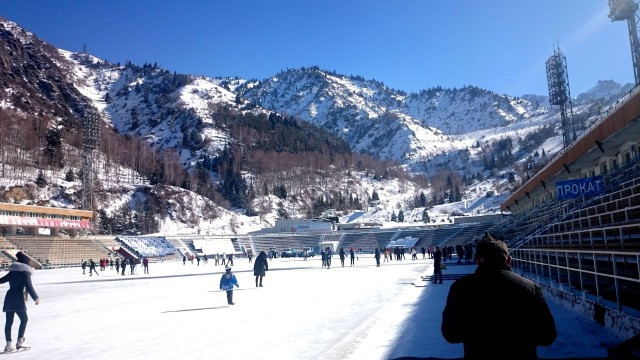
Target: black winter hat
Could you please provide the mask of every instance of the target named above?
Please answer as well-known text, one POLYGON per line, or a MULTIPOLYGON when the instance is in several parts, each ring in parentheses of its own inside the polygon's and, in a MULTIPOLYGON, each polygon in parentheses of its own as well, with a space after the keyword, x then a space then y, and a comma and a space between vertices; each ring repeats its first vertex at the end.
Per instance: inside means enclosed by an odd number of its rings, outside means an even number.
POLYGON ((22 252, 20 250, 16 255, 18 262, 25 264, 30 264, 30 260, 28 256, 22 252))

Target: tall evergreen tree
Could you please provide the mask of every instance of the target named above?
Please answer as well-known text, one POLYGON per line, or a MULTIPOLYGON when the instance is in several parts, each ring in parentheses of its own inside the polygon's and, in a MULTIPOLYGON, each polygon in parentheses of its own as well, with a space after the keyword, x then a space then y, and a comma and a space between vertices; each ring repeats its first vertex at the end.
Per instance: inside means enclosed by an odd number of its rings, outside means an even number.
POLYGON ((430 222, 430 218, 427 210, 426 207, 423 211, 422 216, 422 220, 424 223, 428 223, 430 222))

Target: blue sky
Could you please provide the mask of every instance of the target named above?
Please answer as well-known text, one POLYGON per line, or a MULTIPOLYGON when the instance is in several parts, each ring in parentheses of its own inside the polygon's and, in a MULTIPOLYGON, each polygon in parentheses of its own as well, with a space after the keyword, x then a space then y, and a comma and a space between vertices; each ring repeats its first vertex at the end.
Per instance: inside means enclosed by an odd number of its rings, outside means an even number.
POLYGON ((358 75, 384 82, 387 86, 411 92, 437 86, 450 88, 471 85, 514 96, 533 93, 548 96, 545 62, 557 45, 567 58, 571 94, 575 96, 591 88, 599 80, 612 80, 622 83, 634 82, 627 26, 625 22, 611 22, 608 16, 608 0, 326 0, 187 0, 183 1, 149 0, 0 0, 0 16, 15 22, 56 47, 72 51, 81 51, 85 45, 88 52, 114 63, 129 60, 136 64, 155 63, 168 70, 187 74, 213 76, 235 76, 248 79, 264 79, 286 69, 313 66, 347 75, 358 75))

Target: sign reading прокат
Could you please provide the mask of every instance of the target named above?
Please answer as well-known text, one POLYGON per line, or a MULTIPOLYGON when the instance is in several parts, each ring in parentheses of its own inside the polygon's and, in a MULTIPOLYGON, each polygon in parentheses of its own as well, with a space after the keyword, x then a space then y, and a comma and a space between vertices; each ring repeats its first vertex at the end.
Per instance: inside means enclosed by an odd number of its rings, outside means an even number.
POLYGON ((591 177, 575 179, 557 182, 556 184, 557 200, 563 200, 575 198, 582 196, 591 197, 604 193, 604 182, 602 176, 594 176, 596 177, 591 177))

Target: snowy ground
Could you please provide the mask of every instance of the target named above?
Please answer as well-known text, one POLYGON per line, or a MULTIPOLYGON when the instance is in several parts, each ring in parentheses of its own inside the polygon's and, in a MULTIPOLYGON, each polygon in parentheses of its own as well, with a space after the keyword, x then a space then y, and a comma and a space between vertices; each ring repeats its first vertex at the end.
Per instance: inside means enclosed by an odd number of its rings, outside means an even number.
MULTIPOLYGON (((83 275, 80 268, 36 271, 33 276, 34 286, 41 299, 40 305, 28 302, 29 323, 26 337, 33 350, 15 356, 25 359, 63 359, 76 358, 107 359, 175 359, 179 357, 191 359, 391 359, 404 356, 446 358, 462 358, 462 345, 446 343, 440 333, 441 314, 451 280, 442 285, 431 285, 420 277, 432 274, 432 260, 389 262, 377 269, 370 255, 357 260, 355 267, 340 268, 339 260, 334 256, 332 269, 321 269, 320 258, 272 260, 262 288, 256 288, 250 265, 246 259, 236 259, 234 269, 241 288, 234 291, 235 306, 227 307, 225 293, 218 290, 219 279, 224 267, 210 264, 154 263, 150 265, 151 275, 143 275, 140 267, 137 275, 118 275, 108 268, 98 276, 83 275)), ((559 337, 553 346, 539 349, 541 358, 606 357, 606 347, 624 340, 556 303, 549 301, 557 323, 559 337)), ((445 276, 472 272, 476 266, 449 264, 445 276)), ((15 340, 18 319, 12 328, 15 340)))

